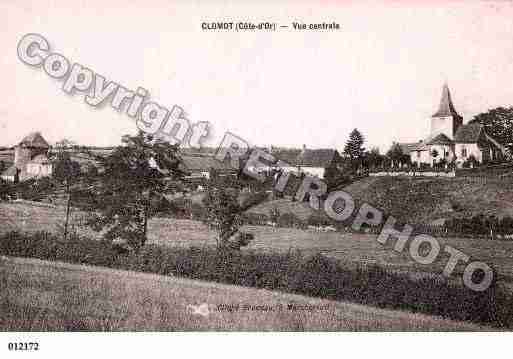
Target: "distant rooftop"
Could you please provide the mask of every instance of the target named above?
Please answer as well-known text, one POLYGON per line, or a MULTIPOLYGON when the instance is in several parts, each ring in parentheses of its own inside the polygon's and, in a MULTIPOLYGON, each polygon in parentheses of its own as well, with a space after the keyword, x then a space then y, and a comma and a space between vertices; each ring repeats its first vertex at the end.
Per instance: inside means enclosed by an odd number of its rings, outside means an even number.
POLYGON ((22 139, 18 145, 23 147, 42 148, 47 149, 51 147, 43 137, 40 132, 33 132, 28 135, 22 139))

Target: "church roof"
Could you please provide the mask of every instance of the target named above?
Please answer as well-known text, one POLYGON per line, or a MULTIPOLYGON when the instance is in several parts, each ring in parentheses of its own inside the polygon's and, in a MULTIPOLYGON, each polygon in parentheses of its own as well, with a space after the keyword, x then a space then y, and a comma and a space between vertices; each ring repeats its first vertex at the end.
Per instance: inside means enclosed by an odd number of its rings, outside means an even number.
POLYGON ((456 111, 452 102, 450 91, 447 84, 444 84, 442 92, 442 96, 440 102, 439 107, 437 111, 432 117, 436 117, 459 116, 456 111))
POLYGON ((28 135, 22 139, 22 141, 18 144, 19 146, 37 148, 42 148, 46 149, 50 148, 49 144, 46 141, 42 136, 40 132, 33 132, 28 135))
POLYGON ((448 145, 453 144, 453 142, 449 137, 442 133, 441 133, 430 139, 427 143, 430 145, 448 145))
POLYGON ((483 129, 483 126, 478 123, 471 123, 473 124, 468 124, 460 126, 456 132, 455 137, 455 142, 462 143, 477 143, 483 129))

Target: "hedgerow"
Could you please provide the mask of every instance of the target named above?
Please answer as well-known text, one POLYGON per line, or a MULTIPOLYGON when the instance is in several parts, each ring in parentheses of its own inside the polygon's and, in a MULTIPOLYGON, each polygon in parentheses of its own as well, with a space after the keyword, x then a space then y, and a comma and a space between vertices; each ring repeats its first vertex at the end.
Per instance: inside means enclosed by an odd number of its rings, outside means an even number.
POLYGON ((295 293, 334 300, 340 300, 387 308, 404 310, 440 316, 451 319, 469 321, 500 327, 513 327, 513 308, 511 304, 512 296, 495 281, 485 292, 474 292, 461 284, 449 283, 445 278, 430 276, 414 279, 407 274, 397 273, 375 265, 350 264, 320 255, 306 256, 297 250, 286 253, 267 253, 252 251, 219 251, 208 247, 198 248, 169 247, 146 245, 138 251, 120 252, 109 242, 73 237, 65 241, 54 235, 42 232, 31 234, 11 232, 0 237, 0 254, 4 255, 94 265, 225 283, 295 293))

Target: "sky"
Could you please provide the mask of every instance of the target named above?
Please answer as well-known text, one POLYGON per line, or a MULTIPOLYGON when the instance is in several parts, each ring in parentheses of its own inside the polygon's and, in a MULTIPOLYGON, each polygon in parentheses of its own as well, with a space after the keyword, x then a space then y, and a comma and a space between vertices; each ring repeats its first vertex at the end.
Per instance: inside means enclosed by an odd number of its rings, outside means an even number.
POLYGON ((0 4, 0 146, 12 146, 31 131, 40 131, 50 143, 66 138, 84 145, 106 146, 119 144, 121 135, 136 132, 135 122, 124 113, 118 113, 110 107, 92 108, 83 101, 83 94, 66 95, 62 89, 62 81, 51 78, 42 69, 28 66, 17 58, 17 44, 26 33, 39 33, 49 41, 51 49, 107 78, 134 90, 141 86, 149 91, 151 100, 171 109, 173 105, 182 106, 191 122, 208 121, 211 125, 211 135, 204 145, 216 147, 227 130, 255 145, 342 149, 351 130, 356 127, 365 135, 367 148, 378 146, 384 151, 394 142, 414 142, 426 137, 429 131, 429 117, 436 111, 444 82, 448 83, 456 109, 468 122, 474 115, 495 107, 513 105, 513 4, 509 2, 384 1, 380 2, 320 1, 151 1, 25 1, 3 0, 0 4), (271 32, 235 32, 203 31, 200 23, 216 21, 266 21, 289 25, 288 29, 271 32), (292 21, 308 23, 337 22, 342 28, 337 31, 296 31, 291 28, 292 21))

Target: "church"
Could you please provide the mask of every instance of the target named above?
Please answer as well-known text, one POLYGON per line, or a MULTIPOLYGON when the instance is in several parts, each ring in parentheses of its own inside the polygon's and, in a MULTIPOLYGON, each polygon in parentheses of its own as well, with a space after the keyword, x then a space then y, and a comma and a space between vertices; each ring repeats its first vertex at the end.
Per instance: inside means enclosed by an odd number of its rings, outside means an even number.
POLYGON ((473 158, 480 163, 485 164, 491 161, 502 160, 505 150, 503 146, 490 136, 486 132, 483 126, 477 123, 467 124, 463 124, 463 118, 457 112, 452 101, 450 91, 448 85, 444 84, 441 98, 438 110, 430 117, 430 133, 427 138, 416 143, 400 144, 405 154, 409 154, 412 164, 425 164, 431 166, 445 159, 445 163, 450 163, 454 162, 457 167, 462 167, 463 164, 473 158))

